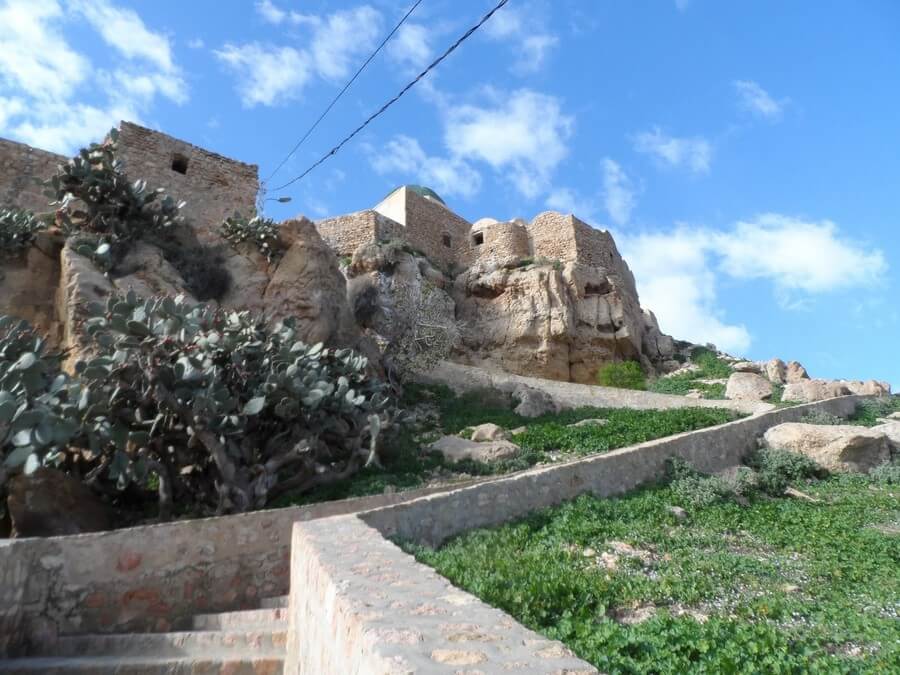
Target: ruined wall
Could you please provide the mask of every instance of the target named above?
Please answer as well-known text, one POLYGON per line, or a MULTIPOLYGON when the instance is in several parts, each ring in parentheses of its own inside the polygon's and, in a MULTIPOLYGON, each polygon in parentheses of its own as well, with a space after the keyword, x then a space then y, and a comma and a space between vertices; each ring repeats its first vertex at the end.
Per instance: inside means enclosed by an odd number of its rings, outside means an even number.
POLYGON ((0 139, 0 205, 12 205, 39 213, 53 210, 48 206, 49 198, 43 194, 44 187, 40 183, 55 173, 57 165, 67 161, 66 157, 38 149, 10 140, 0 139))
POLYGON ((546 211, 537 216, 526 226, 531 239, 533 255, 537 258, 543 258, 568 262, 577 260, 577 247, 572 216, 550 211, 546 211))
POLYGON ((634 276, 619 252, 611 234, 607 231, 594 228, 575 217, 571 217, 576 247, 576 260, 581 263, 597 267, 603 267, 609 272, 618 276, 625 288, 637 299, 637 292, 634 276))
POLYGON ((499 260, 512 257, 522 258, 531 256, 531 247, 527 230, 524 224, 520 222, 513 221, 500 223, 489 224, 477 227, 473 227, 469 238, 471 247, 466 263, 490 260, 499 260), (477 243, 481 236, 481 244, 477 243))
POLYGON ((236 211, 248 217, 253 212, 259 185, 257 166, 236 161, 164 134, 127 122, 122 122, 119 131, 119 155, 129 176, 144 178, 151 186, 165 188, 173 197, 187 202, 183 212, 197 231, 198 237, 203 243, 219 243, 218 224, 236 211))
POLYGON ((405 238, 405 230, 401 225, 373 210, 365 210, 349 214, 322 220, 316 222, 316 228, 325 242, 340 256, 351 256, 359 246, 377 241, 385 241, 398 238, 405 238))
POLYGON ((375 210, 393 220, 402 226, 401 235, 413 248, 423 252, 431 261, 447 266, 463 262, 470 257, 469 231, 471 227, 470 223, 436 200, 426 198, 405 187, 401 187, 376 206, 375 210))

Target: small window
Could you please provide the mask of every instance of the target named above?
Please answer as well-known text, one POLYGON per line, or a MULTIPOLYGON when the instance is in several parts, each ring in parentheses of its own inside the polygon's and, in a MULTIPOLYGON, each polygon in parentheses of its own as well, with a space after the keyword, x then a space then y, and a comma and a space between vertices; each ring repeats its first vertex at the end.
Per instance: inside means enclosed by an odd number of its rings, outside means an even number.
POLYGON ((484 232, 478 232, 473 235, 473 244, 478 247, 484 243, 484 232))
POLYGON ((446 247, 450 248, 452 244, 450 235, 448 234, 444 234, 442 238, 443 244, 446 247))
POLYGON ((183 155, 179 154, 175 154, 173 157, 171 166, 172 170, 181 174, 186 174, 188 166, 188 158, 183 155))

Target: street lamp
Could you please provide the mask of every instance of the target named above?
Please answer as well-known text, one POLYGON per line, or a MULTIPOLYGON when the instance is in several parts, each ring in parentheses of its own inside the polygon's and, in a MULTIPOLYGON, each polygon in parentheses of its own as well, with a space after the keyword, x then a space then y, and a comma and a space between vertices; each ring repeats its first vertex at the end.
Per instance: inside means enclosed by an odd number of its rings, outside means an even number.
POLYGON ((274 198, 267 198, 263 201, 269 202, 267 201, 276 201, 279 203, 288 203, 292 201, 292 198, 289 196, 280 196, 282 197, 274 198))

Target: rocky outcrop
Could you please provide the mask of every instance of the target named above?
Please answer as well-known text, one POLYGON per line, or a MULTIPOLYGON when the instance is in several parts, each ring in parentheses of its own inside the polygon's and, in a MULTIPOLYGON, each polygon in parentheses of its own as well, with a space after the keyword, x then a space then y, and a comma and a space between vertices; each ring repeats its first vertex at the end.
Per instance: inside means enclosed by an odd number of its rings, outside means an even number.
POLYGON ((881 396, 890 395, 890 388, 888 384, 871 380, 866 382, 856 381, 810 379, 803 379, 786 385, 782 395, 783 401, 789 401, 807 403, 850 394, 881 396))
POLYGON ((607 362, 618 360, 639 360, 649 372, 655 372, 655 366, 670 361, 674 351, 674 340, 661 332, 652 313, 645 313, 627 284, 606 269, 572 262, 565 265, 543 264, 511 267, 477 264, 456 278, 453 289, 457 317, 462 327, 462 343, 456 358, 466 364, 503 369, 508 372, 574 382, 595 383, 598 369, 607 362))
POLYGON ((275 319, 292 316, 297 318, 298 338, 310 344, 321 342, 330 343, 335 341, 350 328, 350 317, 347 299, 346 281, 340 270, 335 254, 324 242, 312 222, 304 219, 285 223, 294 233, 293 243, 283 256, 272 274, 262 299, 267 314, 275 319))
POLYGON ((830 471, 847 472, 866 472, 888 461, 890 454, 888 439, 884 432, 857 426, 845 425, 819 425, 799 423, 784 423, 771 428, 764 434, 764 443, 768 448, 785 450, 805 455, 830 471))
POLYGON ((511 458, 518 454, 520 448, 508 440, 498 440, 479 442, 454 436, 444 436, 429 446, 431 450, 440 452, 446 460, 453 462, 470 460, 488 463, 511 458))
POLYGON ((770 381, 758 374, 749 372, 735 372, 728 378, 726 386, 725 397, 732 400, 756 400, 760 401, 765 400, 771 397, 773 393, 773 386, 770 381))
POLYGON ((30 475, 19 475, 9 481, 7 503, 13 537, 42 537, 72 535, 109 529, 111 522, 109 510, 84 484, 75 478, 43 466, 30 475))
POLYGON ((786 381, 786 376, 787 366, 781 359, 775 358, 763 364, 762 371, 772 384, 784 384, 786 381))
POLYGON ((795 383, 810 379, 806 370, 798 361, 791 361, 786 365, 785 374, 785 383, 795 383))

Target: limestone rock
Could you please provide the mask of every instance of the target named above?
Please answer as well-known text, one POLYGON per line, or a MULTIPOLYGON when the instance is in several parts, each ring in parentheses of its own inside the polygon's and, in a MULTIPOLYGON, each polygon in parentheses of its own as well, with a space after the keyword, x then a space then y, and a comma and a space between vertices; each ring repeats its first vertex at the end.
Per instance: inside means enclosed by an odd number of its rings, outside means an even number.
POLYGON ((758 374, 747 372, 735 372, 728 379, 725 394, 725 398, 733 400, 764 400, 770 398, 773 393, 773 386, 770 381, 758 374))
POLYGON ((518 405, 514 408, 514 412, 523 417, 533 418, 558 412, 558 407, 550 395, 542 391, 528 387, 520 386, 515 389, 512 394, 514 400, 518 401, 518 405))
POLYGON ((433 450, 440 452, 448 461, 455 462, 466 460, 473 460, 487 463, 514 457, 519 451, 519 447, 510 441, 504 440, 498 440, 486 442, 478 442, 454 436, 443 436, 428 447, 433 450))
POLYGON ((873 431, 884 433, 887 436, 889 443, 892 447, 895 453, 900 453, 900 417, 896 420, 890 420, 876 426, 869 428, 873 431))
POLYGON ((806 370, 798 361, 791 361, 786 365, 785 378, 786 383, 794 383, 810 379, 806 370))
POLYGON ((852 381, 840 380, 839 382, 849 390, 853 394, 875 396, 886 396, 891 394, 891 386, 887 383, 874 380, 862 381, 852 381))
POLYGON ((471 441, 481 442, 488 441, 505 440, 508 434, 502 427, 492 423, 484 423, 473 428, 471 436, 471 441))
POLYGON ((654 315, 642 309, 623 261, 610 260, 608 267, 569 261, 563 265, 544 263, 525 266, 505 267, 480 261, 454 279, 453 291, 457 317, 462 326, 462 343, 455 358, 470 365, 499 369, 516 374, 593 384, 600 366, 615 360, 629 359, 639 361, 651 372, 664 369, 663 364, 672 360, 675 349, 674 340, 660 331, 654 315))
POLYGON ((106 506, 81 482, 54 469, 41 467, 31 475, 19 475, 9 481, 7 503, 12 526, 12 537, 42 537, 70 535, 109 529, 111 525, 110 514, 106 506))
POLYGON ((787 384, 784 389, 781 400, 807 403, 851 394, 850 389, 844 384, 839 382, 816 379, 809 379, 787 384))
POLYGON ((763 372, 772 384, 784 384, 786 381, 786 376, 787 366, 781 359, 775 358, 763 364, 763 372))
POLYGON ((349 325, 349 310, 347 305, 346 282, 339 268, 335 254, 324 242, 311 221, 297 221, 291 226, 297 236, 290 249, 283 256, 265 291, 264 302, 267 312, 275 319, 292 316, 297 318, 298 338, 308 343, 331 342, 339 337, 341 330, 349 325))
POLYGON ((749 361, 740 361, 735 363, 731 366, 734 372, 750 373, 761 374, 761 368, 758 363, 749 361))
POLYGON ((784 423, 768 429, 764 436, 764 443, 768 448, 785 450, 802 454, 812 459, 830 471, 840 471, 867 472, 873 468, 889 460, 890 454, 888 439, 884 432, 857 426, 845 425, 819 425, 800 423, 784 423))
POLYGON ((598 426, 603 426, 608 424, 608 420, 600 418, 591 418, 587 419, 584 419, 567 426, 573 427, 598 426))

